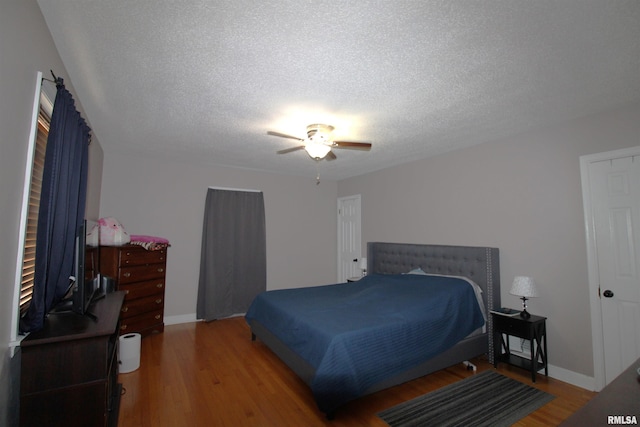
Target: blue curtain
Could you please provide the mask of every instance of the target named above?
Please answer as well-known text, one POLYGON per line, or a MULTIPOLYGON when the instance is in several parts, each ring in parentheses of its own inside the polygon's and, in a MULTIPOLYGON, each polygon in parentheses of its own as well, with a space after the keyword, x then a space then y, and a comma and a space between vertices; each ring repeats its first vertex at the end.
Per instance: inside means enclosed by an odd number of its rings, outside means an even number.
POLYGON ((57 78, 57 90, 46 148, 36 241, 36 257, 33 296, 29 307, 20 323, 21 332, 29 332, 41 329, 45 318, 50 309, 62 299, 69 287, 74 268, 75 236, 84 219, 86 196, 88 159, 88 148, 91 130, 75 107, 73 97, 64 86, 62 79, 57 78))

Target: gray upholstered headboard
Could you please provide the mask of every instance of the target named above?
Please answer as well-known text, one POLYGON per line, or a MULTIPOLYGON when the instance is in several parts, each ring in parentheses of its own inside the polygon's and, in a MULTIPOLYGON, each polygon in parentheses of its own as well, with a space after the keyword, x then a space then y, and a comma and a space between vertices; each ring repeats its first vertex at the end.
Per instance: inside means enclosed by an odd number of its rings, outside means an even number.
MULTIPOLYGON (((397 274, 406 273, 415 268, 420 268, 427 273, 460 276, 466 277, 474 281, 483 291, 487 311, 500 307, 500 277, 499 252, 498 248, 461 246, 412 244, 377 242, 368 242, 367 247, 367 271, 371 274, 397 274)), ((490 360, 493 360, 492 332, 493 328, 491 315, 488 320, 490 360)))
POLYGON ((368 242, 367 247, 367 272, 374 274, 397 274, 406 273, 415 268, 420 268, 427 273, 462 276, 468 277, 480 286, 487 295, 487 303, 489 310, 500 306, 500 277, 499 252, 498 248, 461 246, 412 244, 379 242, 368 242))

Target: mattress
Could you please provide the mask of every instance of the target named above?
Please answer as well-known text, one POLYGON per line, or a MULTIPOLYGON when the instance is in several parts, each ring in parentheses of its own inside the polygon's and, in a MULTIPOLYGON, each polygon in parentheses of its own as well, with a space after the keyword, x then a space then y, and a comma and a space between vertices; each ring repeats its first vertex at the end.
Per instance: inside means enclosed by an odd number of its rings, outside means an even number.
POLYGON ((448 276, 399 274, 386 275, 372 274, 356 282, 315 287, 268 291, 257 296, 246 315, 248 323, 258 322, 315 370, 310 386, 320 409, 328 414, 341 405, 363 394, 370 386, 420 363, 452 347, 458 342, 484 325, 483 304, 478 302, 479 292, 468 279, 448 276))

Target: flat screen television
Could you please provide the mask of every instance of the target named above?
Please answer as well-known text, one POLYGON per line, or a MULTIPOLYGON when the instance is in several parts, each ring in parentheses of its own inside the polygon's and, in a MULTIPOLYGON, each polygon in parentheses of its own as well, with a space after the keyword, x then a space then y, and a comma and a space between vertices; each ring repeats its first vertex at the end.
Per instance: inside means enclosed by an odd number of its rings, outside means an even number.
POLYGON ((82 315, 87 314, 90 306, 100 286, 99 257, 99 244, 97 222, 89 220, 84 220, 79 229, 76 236, 74 269, 75 281, 73 285, 72 298, 72 311, 82 315))
POLYGON ((90 220, 84 220, 76 232, 75 241, 73 269, 73 275, 70 279, 70 285, 68 290, 62 300, 51 310, 51 314, 72 312, 78 314, 93 317, 89 310, 90 305, 99 295, 101 280, 99 268, 99 242, 97 222, 90 220))

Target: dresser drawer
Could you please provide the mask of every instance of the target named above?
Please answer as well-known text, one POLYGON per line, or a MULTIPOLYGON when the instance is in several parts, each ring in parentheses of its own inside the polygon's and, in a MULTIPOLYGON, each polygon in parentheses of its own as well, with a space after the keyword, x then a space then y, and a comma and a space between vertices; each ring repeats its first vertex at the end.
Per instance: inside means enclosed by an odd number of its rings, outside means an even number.
POLYGON ((148 312, 164 308, 164 295, 152 295, 152 296, 125 301, 121 309, 121 318, 123 319, 148 312))
POLYGON ((101 246, 100 259, 100 270, 103 275, 114 279, 116 283, 116 289, 125 293, 125 298, 120 315, 120 334, 131 333, 139 333, 143 336, 164 331, 164 302, 165 297, 167 252, 166 248, 150 251, 141 246, 135 245, 125 245, 123 246, 101 246))
POLYGON ((141 332, 157 325, 163 325, 163 310, 161 307, 160 309, 124 319, 121 319, 120 328, 120 334, 141 332))
POLYGON ((494 318, 494 330, 510 335, 518 337, 525 338, 529 337, 530 333, 530 327, 529 323, 522 321, 518 319, 513 319, 509 317, 497 315, 494 318))
POLYGON ((165 277, 161 277, 159 278, 147 281, 119 285, 117 289, 125 292, 125 301, 155 295, 164 296, 165 277))
POLYGON ((134 246, 121 249, 120 252, 120 261, 119 265, 122 267, 129 265, 140 265, 162 263, 166 262, 166 251, 164 250, 149 251, 143 248, 134 246))
POLYGON ((119 285, 129 283, 144 281, 156 278, 164 278, 165 276, 166 265, 164 264, 147 265, 133 266, 121 267, 118 272, 118 276, 117 280, 119 285))

